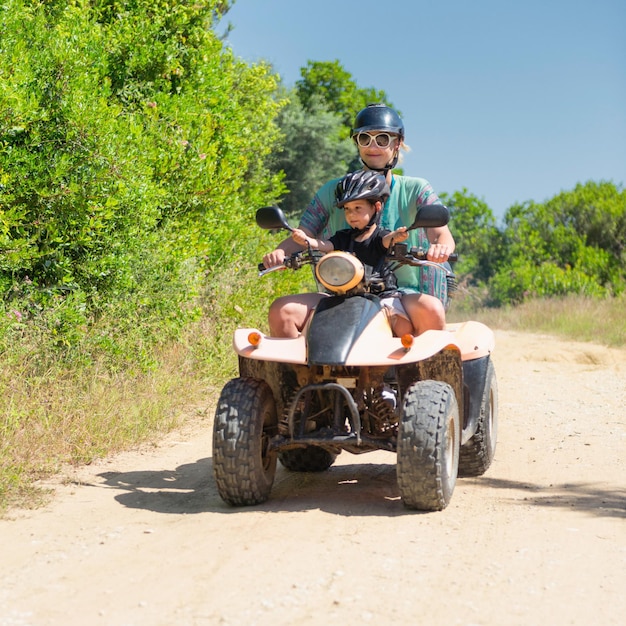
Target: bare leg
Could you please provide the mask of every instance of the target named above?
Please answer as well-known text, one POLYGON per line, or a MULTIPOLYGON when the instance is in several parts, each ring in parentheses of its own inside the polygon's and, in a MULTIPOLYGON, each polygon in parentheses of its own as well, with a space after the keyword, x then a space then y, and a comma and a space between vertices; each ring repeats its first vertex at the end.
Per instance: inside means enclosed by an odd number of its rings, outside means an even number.
POLYGON ((403 317, 399 315, 395 315, 391 321, 392 329, 394 336, 399 337, 408 334, 415 334, 414 329, 410 321, 403 317))
POLYGON ((414 329, 414 334, 418 335, 428 330, 444 330, 446 322, 445 317, 445 310, 441 301, 434 296, 423 294, 406 294, 402 296, 402 303, 410 319, 414 329))
POLYGON ((317 293, 305 293, 277 298, 270 306, 268 317, 270 331, 270 335, 274 337, 289 338, 296 338, 302 330, 310 312, 324 295, 317 293))

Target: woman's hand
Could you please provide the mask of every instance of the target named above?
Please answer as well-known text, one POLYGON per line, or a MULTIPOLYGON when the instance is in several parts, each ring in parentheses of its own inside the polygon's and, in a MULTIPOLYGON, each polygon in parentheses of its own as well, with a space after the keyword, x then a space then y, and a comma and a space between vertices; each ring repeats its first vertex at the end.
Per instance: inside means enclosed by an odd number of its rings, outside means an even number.
POLYGON ((434 228, 428 228, 426 231, 430 244, 427 254, 427 259, 432 262, 441 263, 446 262, 455 249, 455 242, 448 226, 434 228))
POLYGON ((444 244, 435 243, 430 245, 427 254, 427 259, 433 262, 442 263, 448 260, 448 258, 452 251, 448 245, 444 244))

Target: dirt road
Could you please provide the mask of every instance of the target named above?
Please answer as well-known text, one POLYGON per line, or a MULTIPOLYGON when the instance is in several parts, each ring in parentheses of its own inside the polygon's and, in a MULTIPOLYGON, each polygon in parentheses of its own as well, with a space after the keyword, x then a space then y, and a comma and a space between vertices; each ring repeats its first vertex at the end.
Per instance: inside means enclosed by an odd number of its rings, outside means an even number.
POLYGON ((0 523, 0 626, 57 625, 153 626, 366 624, 485 625, 616 625, 626 624, 626 351, 558 341, 544 336, 498 332, 494 357, 500 395, 500 422, 495 462, 483 478, 459 480, 450 506, 444 512, 423 514, 404 510, 395 483, 395 456, 389 453, 342 454, 330 471, 319 475, 290 474, 280 467, 270 501, 255 508, 233 509, 220 502, 212 477, 210 417, 168 438, 157 448, 126 454, 66 474, 52 502, 42 510, 16 513, 0 523))

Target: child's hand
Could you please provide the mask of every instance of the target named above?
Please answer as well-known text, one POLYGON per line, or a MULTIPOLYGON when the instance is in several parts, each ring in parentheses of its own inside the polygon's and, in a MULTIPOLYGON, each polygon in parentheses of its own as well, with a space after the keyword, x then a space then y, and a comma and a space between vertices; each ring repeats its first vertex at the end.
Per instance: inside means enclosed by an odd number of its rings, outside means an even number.
POLYGON ((292 237, 294 241, 300 245, 307 245, 309 239, 305 233, 300 229, 295 228, 292 232, 292 237))
POLYGON ((394 242, 402 242, 408 239, 409 235, 406 227, 403 226, 391 232, 391 236, 394 242))

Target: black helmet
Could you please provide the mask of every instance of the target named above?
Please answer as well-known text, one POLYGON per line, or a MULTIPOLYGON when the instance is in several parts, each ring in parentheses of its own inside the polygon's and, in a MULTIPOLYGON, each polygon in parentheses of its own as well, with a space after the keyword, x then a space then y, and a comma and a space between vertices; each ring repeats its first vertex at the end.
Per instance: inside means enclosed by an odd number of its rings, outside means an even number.
POLYGON ((381 174, 377 172, 369 170, 360 170, 348 174, 337 184, 335 195, 336 195, 337 207, 341 208, 348 202, 364 199, 375 201, 380 199, 384 204, 390 193, 390 189, 385 177, 381 174))
POLYGON ((396 111, 381 103, 369 104, 356 115, 355 126, 351 132, 351 138, 360 132, 371 131, 384 131, 399 135, 400 139, 404 139, 404 126, 402 121, 396 111))

